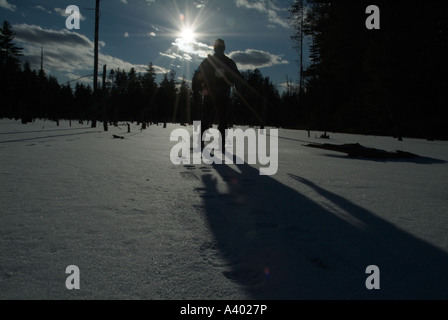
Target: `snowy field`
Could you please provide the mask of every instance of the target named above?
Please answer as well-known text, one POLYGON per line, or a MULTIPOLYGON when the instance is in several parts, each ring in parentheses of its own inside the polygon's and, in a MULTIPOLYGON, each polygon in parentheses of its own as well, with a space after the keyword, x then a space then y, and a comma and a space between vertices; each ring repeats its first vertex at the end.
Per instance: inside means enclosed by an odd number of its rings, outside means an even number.
POLYGON ((401 142, 391 137, 374 137, 330 133, 330 140, 317 139, 321 132, 313 132, 310 139, 305 131, 279 130, 279 165, 277 175, 259 176, 258 165, 173 165, 170 160, 170 150, 176 143, 170 141, 170 134, 178 125, 152 126, 142 131, 134 123, 129 134, 125 125, 103 132, 101 123, 94 129, 87 124, 61 122, 59 127, 53 122, 39 120, 27 125, 8 120, 0 120, 0 299, 202 299, 206 300, 325 299, 448 299, 448 142, 407 139, 401 142), (304 146, 308 143, 355 143, 389 151, 400 150, 418 154, 420 158, 384 160, 351 158, 344 154, 304 146), (80 271, 80 289, 68 290, 66 267, 76 265, 80 271), (366 280, 370 275, 365 269, 372 265, 378 266, 379 289, 367 289, 366 280), (125 137, 114 140, 113 134, 125 137))

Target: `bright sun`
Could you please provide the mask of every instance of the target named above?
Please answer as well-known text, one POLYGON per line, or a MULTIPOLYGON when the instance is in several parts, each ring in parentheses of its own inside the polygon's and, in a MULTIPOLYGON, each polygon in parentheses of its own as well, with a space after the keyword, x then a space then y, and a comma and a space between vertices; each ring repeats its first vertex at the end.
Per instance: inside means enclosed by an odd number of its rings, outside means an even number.
POLYGON ((190 28, 186 27, 182 29, 180 33, 180 37, 186 42, 191 42, 195 40, 195 32, 190 28))

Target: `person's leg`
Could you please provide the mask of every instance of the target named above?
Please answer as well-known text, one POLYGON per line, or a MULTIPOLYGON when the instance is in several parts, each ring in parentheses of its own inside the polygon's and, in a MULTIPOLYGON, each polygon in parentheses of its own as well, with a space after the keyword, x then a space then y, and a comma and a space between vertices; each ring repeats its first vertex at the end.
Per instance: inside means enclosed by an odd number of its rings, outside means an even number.
POLYGON ((215 102, 210 96, 206 96, 205 98, 204 96, 204 102, 202 106, 202 110, 201 129, 201 146, 203 149, 204 145, 203 136, 204 132, 211 128, 212 128, 213 123, 214 119, 215 107, 215 102))
POLYGON ((225 139, 226 135, 225 134, 226 130, 228 127, 228 116, 227 116, 229 100, 226 96, 220 98, 217 106, 218 112, 218 129, 221 135, 222 142, 221 140, 222 153, 223 152, 224 152, 225 143, 225 139))

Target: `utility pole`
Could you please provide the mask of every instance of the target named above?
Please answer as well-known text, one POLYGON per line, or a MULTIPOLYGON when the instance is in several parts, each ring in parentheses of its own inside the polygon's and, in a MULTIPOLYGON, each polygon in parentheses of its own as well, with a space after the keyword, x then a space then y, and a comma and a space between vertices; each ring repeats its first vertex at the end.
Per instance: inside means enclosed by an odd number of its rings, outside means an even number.
POLYGON ((100 0, 96 0, 95 13, 95 29, 94 52, 94 81, 93 85, 94 93, 94 104, 93 109, 92 128, 96 127, 97 116, 98 102, 98 58, 99 24, 99 19, 100 15, 99 8, 100 0))
POLYGON ((300 97, 302 93, 303 83, 303 42, 304 34, 303 29, 304 15, 304 11, 303 1, 301 1, 300 4, 301 6, 300 11, 301 11, 300 15, 301 19, 300 32, 300 69, 299 88, 299 95, 300 97))
POLYGON ((102 107, 103 121, 103 125, 104 131, 108 131, 108 126, 107 122, 108 120, 106 106, 104 99, 106 84, 106 79, 107 65, 104 65, 103 67, 102 82, 102 107))
POLYGON ((44 51, 44 47, 42 44, 41 51, 41 60, 40 71, 43 72, 43 67, 44 51))
MULTIPOLYGON (((303 31, 304 23, 304 0, 300 0, 299 2, 300 8, 299 7, 300 21, 300 40, 299 38, 300 44, 300 64, 299 85, 299 91, 298 95, 299 103, 303 103, 303 89, 304 85, 303 64, 303 53, 304 33, 304 29, 303 31)), ((305 106, 306 110, 306 115, 307 127, 308 137, 310 137, 310 125, 309 106, 307 105, 305 106)))

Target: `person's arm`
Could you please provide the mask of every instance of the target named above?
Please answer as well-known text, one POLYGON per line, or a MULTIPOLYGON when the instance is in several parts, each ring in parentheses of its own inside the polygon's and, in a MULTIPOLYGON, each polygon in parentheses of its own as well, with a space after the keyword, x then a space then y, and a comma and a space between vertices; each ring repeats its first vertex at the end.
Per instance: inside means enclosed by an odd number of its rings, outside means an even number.
POLYGON ((242 84, 242 76, 237 67, 236 63, 232 60, 231 59, 232 66, 231 70, 232 76, 232 81, 237 91, 240 91, 242 84))

